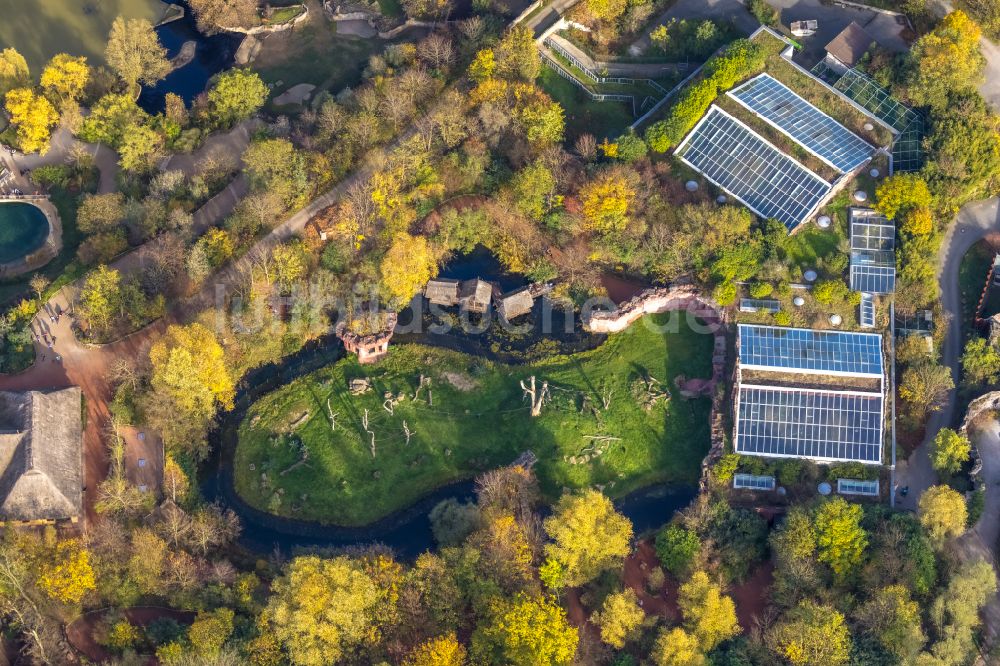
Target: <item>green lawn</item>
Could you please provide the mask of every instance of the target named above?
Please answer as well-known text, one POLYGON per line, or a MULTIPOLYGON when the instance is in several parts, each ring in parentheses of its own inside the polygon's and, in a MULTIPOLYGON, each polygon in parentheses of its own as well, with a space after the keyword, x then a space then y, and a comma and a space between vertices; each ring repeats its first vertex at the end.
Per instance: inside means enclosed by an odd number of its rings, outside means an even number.
POLYGON ((580 134, 591 133, 599 140, 606 137, 612 139, 622 134, 634 120, 630 106, 620 102, 596 102, 589 98, 585 93, 572 83, 560 76, 549 67, 543 67, 538 83, 565 111, 567 143, 572 144, 580 134))
POLYGON ((693 332, 682 322, 678 332, 661 333, 639 322, 595 350, 525 366, 504 366, 450 351, 416 345, 393 346, 389 357, 376 366, 359 366, 352 357, 297 380, 258 400, 240 426, 234 465, 237 492, 252 505, 282 515, 346 525, 363 525, 403 508, 437 487, 513 461, 524 449, 535 451, 540 461, 535 468, 547 498, 556 498, 562 489, 602 484, 614 496, 660 480, 694 483, 709 445, 709 399, 686 401, 679 397, 645 411, 633 396, 646 373, 674 391, 675 376, 704 377, 711 375, 712 336, 693 332), (550 382, 552 399, 537 419, 529 416, 518 381, 532 375, 550 382), (375 390, 358 397, 347 390, 350 378, 371 377, 375 390), (428 404, 426 387, 417 402, 413 398, 421 374, 432 377, 433 405, 428 404), (587 436, 612 436, 602 454, 582 463, 579 457, 592 452, 596 442, 587 436), (372 456, 361 422, 367 408, 370 429, 376 433, 376 457, 372 456), (382 407, 385 393, 407 395, 391 415, 382 407), (281 473, 301 459, 300 446, 308 447, 308 461, 282 477, 281 473), (327 414, 327 400, 336 416, 337 430, 332 433, 327 414), (611 395, 610 408, 602 410, 602 395, 611 395), (406 444, 404 422, 413 435, 406 444))
POLYGON ((158 0, 47 0, 36 2, 21 0, 0 0, 0 47, 15 47, 26 59, 33 76, 37 77, 45 63, 57 53, 68 53, 75 56, 86 56, 90 65, 103 65, 106 42, 112 23, 118 15, 128 19, 143 18, 155 24, 164 16, 165 5, 158 0))

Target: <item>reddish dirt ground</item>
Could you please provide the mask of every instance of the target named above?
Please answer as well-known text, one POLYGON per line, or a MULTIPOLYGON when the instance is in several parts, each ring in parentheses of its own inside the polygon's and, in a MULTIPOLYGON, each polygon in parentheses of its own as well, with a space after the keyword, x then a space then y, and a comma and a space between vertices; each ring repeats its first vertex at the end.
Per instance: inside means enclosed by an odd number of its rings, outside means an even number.
POLYGON ((650 594, 647 584, 647 580, 651 571, 660 565, 653 546, 649 540, 640 542, 635 552, 626 559, 624 570, 624 580, 626 585, 633 589, 639 599, 640 604, 648 614, 653 614, 661 616, 671 622, 676 622, 680 620, 680 613, 677 603, 677 582, 668 575, 662 588, 655 594, 650 594))
POLYGON ((45 305, 46 311, 38 314, 32 324, 36 337, 36 361, 30 368, 18 374, 0 376, 0 390, 40 390, 80 386, 86 406, 83 445, 85 496, 85 518, 88 523, 97 517, 93 507, 97 497, 97 486, 107 475, 108 463, 105 445, 102 436, 109 419, 108 403, 112 397, 109 375, 112 364, 118 359, 138 360, 148 352, 150 342, 160 336, 167 325, 169 317, 165 317, 136 333, 116 342, 101 347, 87 346, 76 341, 71 328, 72 317, 63 313, 56 322, 51 319, 55 312, 68 312, 69 300, 62 291, 45 305), (44 341, 45 335, 56 338, 51 350, 44 341))
MULTIPOLYGON (((95 662, 101 662, 111 659, 112 655, 94 640, 94 631, 101 621, 106 611, 101 610, 88 613, 78 618, 66 627, 66 635, 69 642, 74 648, 89 659, 95 662)), ((187 611, 155 607, 137 607, 123 610, 125 616, 132 625, 145 627, 160 618, 171 618, 182 624, 190 624, 194 619, 195 613, 187 611)), ((151 656, 146 664, 158 664, 157 660, 151 656)))
POLYGON ((736 605, 737 618, 745 633, 756 626, 756 620, 766 608, 769 598, 769 590, 774 581, 773 572, 774 568, 772 562, 768 561, 755 570, 751 576, 742 584, 734 587, 729 591, 736 605))

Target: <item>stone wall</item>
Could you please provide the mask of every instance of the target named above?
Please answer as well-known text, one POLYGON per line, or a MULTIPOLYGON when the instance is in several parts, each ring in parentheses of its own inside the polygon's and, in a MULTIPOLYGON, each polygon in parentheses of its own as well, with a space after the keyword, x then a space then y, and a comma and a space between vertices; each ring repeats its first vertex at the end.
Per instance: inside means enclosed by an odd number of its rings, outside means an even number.
POLYGON ((685 311, 704 321, 708 332, 714 336, 712 363, 712 406, 710 412, 711 441, 710 450, 702 462, 702 474, 700 484, 703 491, 707 488, 708 471, 713 463, 724 453, 725 433, 723 422, 725 390, 722 381, 725 370, 727 346, 724 311, 711 299, 703 296, 692 286, 649 288, 622 304, 612 311, 597 311, 584 314, 584 328, 595 333, 612 333, 621 332, 647 314, 657 314, 670 311, 685 311))
POLYGON ((277 25, 262 25, 249 28, 220 26, 220 30, 248 35, 256 35, 284 31, 290 29, 299 23, 308 19, 309 15, 309 7, 303 3, 303 12, 291 20, 277 25))

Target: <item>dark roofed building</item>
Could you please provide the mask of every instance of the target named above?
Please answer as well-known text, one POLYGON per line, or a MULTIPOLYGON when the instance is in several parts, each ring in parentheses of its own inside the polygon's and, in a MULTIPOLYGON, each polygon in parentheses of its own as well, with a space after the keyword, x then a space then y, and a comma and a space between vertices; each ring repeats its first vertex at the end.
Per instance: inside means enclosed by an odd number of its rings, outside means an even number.
POLYGON ((531 293, 530 287, 525 287, 508 293, 500 297, 498 307, 500 314, 508 321, 517 317, 530 313, 533 307, 534 299, 531 293))
POLYGON ((832 68, 837 71, 845 71, 856 66, 865 54, 869 50, 876 40, 856 22, 852 21, 846 28, 827 44, 825 48, 827 55, 825 61, 832 68))
POLYGON ((488 309, 490 305, 492 296, 492 286, 487 282, 477 278, 462 282, 459 291, 459 301, 462 308, 470 312, 481 313, 485 313, 488 309))
POLYGON ((0 522, 52 522, 62 520, 76 521, 82 513, 82 438, 81 393, 77 386, 53 391, 0 392, 0 522))
POLYGON ((445 278, 431 279, 425 287, 424 294, 431 303, 448 307, 457 305, 459 302, 459 280, 445 278))

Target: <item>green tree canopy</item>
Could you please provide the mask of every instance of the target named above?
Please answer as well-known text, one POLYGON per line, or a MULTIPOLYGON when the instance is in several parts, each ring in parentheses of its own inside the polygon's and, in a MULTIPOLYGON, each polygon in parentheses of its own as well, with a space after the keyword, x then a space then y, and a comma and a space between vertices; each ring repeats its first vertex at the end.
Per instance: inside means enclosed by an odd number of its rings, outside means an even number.
POLYGON ((269 92, 267 87, 257 73, 249 69, 236 68, 222 73, 207 93, 212 119, 219 126, 230 126, 242 120, 249 118, 261 108, 267 99, 269 92))

